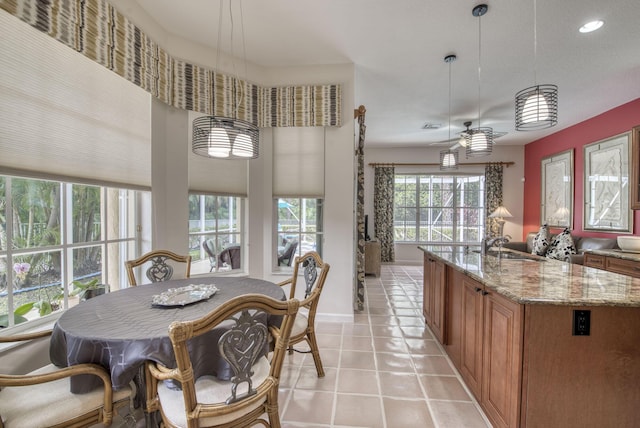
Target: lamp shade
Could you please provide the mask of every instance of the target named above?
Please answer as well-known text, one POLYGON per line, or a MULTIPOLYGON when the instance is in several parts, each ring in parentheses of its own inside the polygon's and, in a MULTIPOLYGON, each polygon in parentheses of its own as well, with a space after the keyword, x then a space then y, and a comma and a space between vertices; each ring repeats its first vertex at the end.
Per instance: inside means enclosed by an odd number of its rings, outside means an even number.
POLYGON ((494 144, 493 129, 489 127, 480 127, 471 129, 465 134, 466 144, 466 157, 472 157, 485 156, 491 154, 493 145, 494 144))
POLYGON ((458 169, 458 151, 450 150, 445 150, 440 152, 440 170, 453 170, 458 169))
POLYGON ((503 206, 499 206, 496 210, 489 215, 490 218, 509 218, 513 217, 511 213, 503 206))
POLYGON ((195 154, 206 157, 214 158, 237 159, 251 159, 259 157, 259 132, 257 126, 242 120, 211 116, 205 116, 194 119, 193 124, 193 129, 192 150, 195 154))
POLYGON ((516 107, 516 116, 515 120, 516 130, 523 131, 530 130, 543 129, 556 126, 558 118, 558 89, 556 85, 538 85, 524 89, 517 93, 515 101, 516 107))

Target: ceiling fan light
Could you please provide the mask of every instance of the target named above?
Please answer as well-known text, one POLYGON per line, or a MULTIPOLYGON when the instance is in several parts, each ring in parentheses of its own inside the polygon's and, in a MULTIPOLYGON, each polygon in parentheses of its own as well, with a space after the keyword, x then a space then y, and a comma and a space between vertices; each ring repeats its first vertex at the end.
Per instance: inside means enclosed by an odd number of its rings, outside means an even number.
POLYGON ((516 106, 516 130, 520 131, 542 129, 551 127, 557 125, 558 95, 557 85, 538 85, 533 87, 527 88, 517 93, 515 102, 516 106))

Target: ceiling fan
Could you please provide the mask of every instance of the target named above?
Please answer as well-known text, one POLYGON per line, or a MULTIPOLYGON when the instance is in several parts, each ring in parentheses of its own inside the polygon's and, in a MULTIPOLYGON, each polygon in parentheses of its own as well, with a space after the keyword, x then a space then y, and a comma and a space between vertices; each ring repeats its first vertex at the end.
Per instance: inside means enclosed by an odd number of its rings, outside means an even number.
MULTIPOLYGON (((466 146, 465 137, 467 137, 471 131, 470 127, 472 123, 471 121, 467 121, 462 124, 466 127, 466 129, 458 133, 458 136, 454 138, 431 143, 429 145, 433 146, 438 145, 447 145, 451 143, 456 143, 450 148, 453 149, 466 146)), ((507 132, 494 131, 493 136, 494 140, 507 134, 507 132)))

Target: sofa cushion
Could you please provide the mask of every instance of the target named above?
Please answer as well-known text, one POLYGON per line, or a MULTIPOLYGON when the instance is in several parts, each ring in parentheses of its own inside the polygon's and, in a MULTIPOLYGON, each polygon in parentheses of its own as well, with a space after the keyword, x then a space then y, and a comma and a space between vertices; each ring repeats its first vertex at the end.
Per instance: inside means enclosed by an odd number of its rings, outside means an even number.
POLYGON ((559 260, 567 260, 571 254, 576 254, 577 252, 574 242, 569 229, 565 228, 563 232, 554 237, 546 252, 546 257, 559 260))
POLYGON ((541 256, 544 256, 546 253, 551 241, 549 229, 547 224, 543 224, 540 228, 539 232, 534 236, 532 244, 532 249, 531 253, 541 256))

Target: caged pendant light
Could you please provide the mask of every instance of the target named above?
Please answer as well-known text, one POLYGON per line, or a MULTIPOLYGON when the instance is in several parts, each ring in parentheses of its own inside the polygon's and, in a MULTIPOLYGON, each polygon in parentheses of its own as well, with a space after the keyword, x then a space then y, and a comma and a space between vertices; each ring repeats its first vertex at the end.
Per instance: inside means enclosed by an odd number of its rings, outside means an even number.
POLYGON ((547 84, 543 85, 537 85, 537 9, 536 0, 534 2, 534 86, 522 90, 516 94, 515 101, 515 130, 522 131, 542 129, 553 127, 557 124, 558 94, 558 89, 556 85, 547 84))
MULTIPOLYGON (((246 95, 245 82, 240 81, 236 73, 234 81, 233 93, 235 102, 233 118, 214 116, 205 116, 194 119, 193 126, 192 151, 198 155, 211 158, 230 159, 253 159, 259 156, 259 131, 256 125, 237 118, 239 107, 246 95), (239 90, 240 96, 236 98, 236 94, 239 90)), ((216 72, 217 68, 221 41, 221 32, 224 0, 220 0, 219 9, 218 40, 216 54, 216 72)), ((244 47, 244 30, 242 14, 242 4, 239 0, 240 16, 245 74, 246 76, 246 55, 244 47)), ((231 54, 233 58, 233 16, 231 0, 229 0, 229 13, 231 24, 231 54)))
MULTIPOLYGON (((458 150, 454 150, 450 149, 446 150, 440 152, 440 170, 453 170, 458 169, 458 150)), ((449 66, 449 135, 449 140, 451 140, 451 63, 457 59, 456 55, 450 54, 445 57, 444 60, 449 66)))
POLYGON ((480 127, 480 119, 481 69, 481 16, 487 13, 488 7, 486 4, 481 4, 474 7, 472 11, 473 16, 478 17, 478 41, 479 45, 478 54, 478 127, 469 130, 466 136, 466 156, 471 157, 486 156, 491 154, 494 142, 493 129, 490 127, 480 127))

